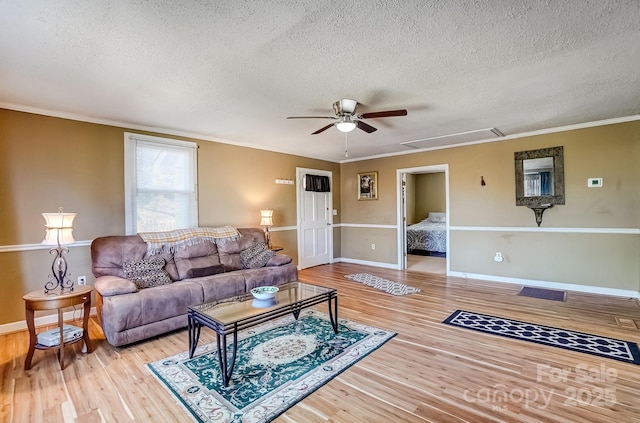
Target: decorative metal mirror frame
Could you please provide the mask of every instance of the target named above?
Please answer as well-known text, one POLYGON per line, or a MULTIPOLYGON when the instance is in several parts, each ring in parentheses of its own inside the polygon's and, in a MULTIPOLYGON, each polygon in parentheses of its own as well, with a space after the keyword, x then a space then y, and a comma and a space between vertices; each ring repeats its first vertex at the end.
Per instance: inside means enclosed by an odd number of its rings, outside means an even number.
POLYGON ((514 153, 515 167, 515 178, 516 206, 525 206, 530 208, 534 211, 536 218, 536 222, 540 227, 543 212, 554 205, 565 205, 565 194, 564 171, 563 146, 535 150, 523 151, 514 153), (524 172, 523 161, 530 159, 538 159, 552 156, 554 169, 554 195, 548 196, 524 196, 524 172))

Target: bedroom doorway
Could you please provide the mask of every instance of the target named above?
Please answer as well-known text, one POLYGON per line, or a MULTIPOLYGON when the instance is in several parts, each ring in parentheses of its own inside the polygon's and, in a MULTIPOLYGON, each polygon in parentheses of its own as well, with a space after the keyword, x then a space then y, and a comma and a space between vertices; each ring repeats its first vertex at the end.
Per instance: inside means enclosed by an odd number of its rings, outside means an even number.
POLYGON ((448 274, 450 269, 449 228, 449 189, 448 164, 441 164, 397 170, 398 215, 398 268, 402 270, 410 270, 429 273, 448 274), (414 224, 408 235, 407 228, 414 224), (430 198, 426 198, 428 192, 432 192, 430 198), (410 252, 408 246, 413 248, 410 252))

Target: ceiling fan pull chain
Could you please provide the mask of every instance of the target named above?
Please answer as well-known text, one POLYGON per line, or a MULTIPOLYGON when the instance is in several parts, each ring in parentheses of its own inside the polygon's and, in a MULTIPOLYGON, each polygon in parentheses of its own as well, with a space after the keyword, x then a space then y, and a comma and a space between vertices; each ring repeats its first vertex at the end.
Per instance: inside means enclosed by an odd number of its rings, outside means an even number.
POLYGON ((349 157, 348 150, 348 132, 345 132, 345 157, 347 158, 349 157))

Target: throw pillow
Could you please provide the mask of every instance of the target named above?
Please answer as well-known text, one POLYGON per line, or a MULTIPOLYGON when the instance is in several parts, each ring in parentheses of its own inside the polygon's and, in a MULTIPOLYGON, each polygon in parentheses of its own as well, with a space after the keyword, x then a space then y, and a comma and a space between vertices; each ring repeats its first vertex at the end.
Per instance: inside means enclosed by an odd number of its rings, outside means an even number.
POLYGON ((268 249, 266 244, 262 243, 258 243, 251 246, 241 252, 240 255, 242 261, 245 268, 257 268, 264 267, 269 260, 277 254, 275 252, 268 249))
POLYGON ((192 268, 187 271, 187 278, 195 278, 208 276, 226 272, 225 271, 225 267, 221 264, 217 264, 219 265, 214 265, 206 267, 200 268, 192 268))
POLYGON ((138 289, 142 289, 157 286, 168 284, 172 282, 168 274, 163 268, 165 265, 165 260, 162 258, 152 258, 154 259, 140 260, 134 260, 123 262, 123 270, 126 278, 134 282, 138 289))

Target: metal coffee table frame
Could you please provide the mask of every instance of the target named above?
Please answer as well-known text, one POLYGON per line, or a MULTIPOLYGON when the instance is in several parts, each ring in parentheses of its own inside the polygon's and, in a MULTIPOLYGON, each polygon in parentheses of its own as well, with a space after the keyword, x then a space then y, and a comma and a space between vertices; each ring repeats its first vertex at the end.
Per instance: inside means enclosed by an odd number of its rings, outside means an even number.
MULTIPOLYGON (((202 326, 208 327, 216 332, 218 359, 223 383, 225 387, 229 384, 235 364, 237 352, 237 337, 239 331, 292 313, 297 321, 301 310, 327 301, 330 320, 334 333, 338 334, 338 299, 336 289, 324 288, 328 291, 316 295, 279 306, 275 305, 258 314, 239 319, 233 322, 223 323, 204 313, 195 307, 188 307, 189 358, 193 357, 199 340, 200 332, 202 326), (228 358, 227 335, 233 335, 233 347, 230 363, 228 358)), ((228 303, 239 303, 253 300, 252 294, 248 294, 213 303, 209 303, 211 308, 228 303)), ((299 282, 294 282, 280 286, 281 290, 307 286, 316 287, 312 285, 299 282)))

